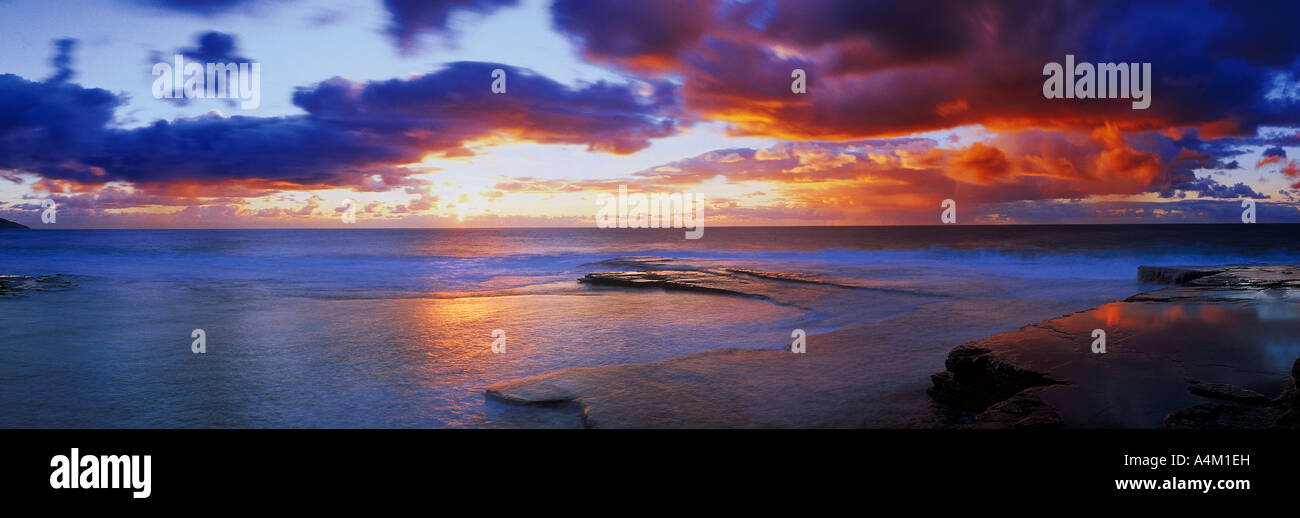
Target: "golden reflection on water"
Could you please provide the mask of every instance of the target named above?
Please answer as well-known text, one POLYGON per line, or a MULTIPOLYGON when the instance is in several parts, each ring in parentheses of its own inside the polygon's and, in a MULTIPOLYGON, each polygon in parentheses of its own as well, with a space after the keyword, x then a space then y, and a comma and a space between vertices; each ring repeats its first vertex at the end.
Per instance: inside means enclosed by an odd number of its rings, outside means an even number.
POLYGON ((470 383, 481 402, 481 391, 493 384, 570 367, 662 360, 719 346, 721 340, 734 347, 780 348, 788 337, 788 331, 765 331, 802 318, 799 310, 750 299, 652 290, 635 292, 597 289, 589 292, 563 294, 488 296, 408 300, 391 305, 383 317, 390 329, 406 330, 400 338, 419 360, 420 377, 433 386, 448 387, 470 383), (492 352, 493 332, 497 328, 505 332, 505 354, 492 352))
POLYGON ((1191 382, 1220 383, 1247 388, 1271 397, 1279 394, 1300 351, 1300 301, 1277 299, 1267 304, 1245 299, 1237 301, 1195 301, 1179 303, 1115 302, 1049 322, 1046 329, 1000 335, 986 342, 1023 367, 1046 371, 1068 383, 1051 390, 1047 401, 1063 411, 1068 421, 1083 426, 1114 427, 1159 427, 1169 412, 1209 402, 1186 389, 1191 382), (1103 355, 1091 351, 1092 329, 1104 329, 1107 348, 1103 355))
POLYGON ((1297 320, 1296 303, 1291 303, 1284 306, 1275 306, 1266 310, 1264 306, 1249 308, 1234 305, 1204 304, 1161 304, 1157 305, 1125 302, 1113 302, 1097 307, 1093 313, 1094 323, 1099 323, 1107 328, 1122 328, 1137 331, 1156 331, 1192 321, 1205 325, 1220 326, 1234 326, 1257 320, 1274 320, 1278 321, 1297 320), (1262 318, 1267 314, 1270 318, 1262 318))

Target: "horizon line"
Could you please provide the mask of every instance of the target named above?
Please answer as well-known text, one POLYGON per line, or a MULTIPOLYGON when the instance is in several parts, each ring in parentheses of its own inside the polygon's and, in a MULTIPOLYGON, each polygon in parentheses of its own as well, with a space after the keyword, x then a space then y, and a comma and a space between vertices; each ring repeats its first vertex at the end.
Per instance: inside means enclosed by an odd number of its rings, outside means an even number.
MULTIPOLYGON (((50 228, 46 225, 29 226, 25 230, 233 230, 515 230, 573 229, 612 230, 641 230, 682 231, 682 228, 604 228, 592 226, 516 226, 494 227, 362 227, 358 226, 316 227, 73 227, 50 228)), ((1046 226, 1180 226, 1203 225, 1244 225, 1239 222, 1173 222, 1161 223, 1135 222, 1131 223, 962 223, 936 224, 889 224, 867 225, 729 225, 709 226, 705 229, 774 228, 878 228, 901 227, 1023 227, 1046 226)), ((1260 222, 1249 225, 1300 225, 1300 222, 1260 222)), ((1 230, 23 230, 25 229, 0 229, 1 230)))

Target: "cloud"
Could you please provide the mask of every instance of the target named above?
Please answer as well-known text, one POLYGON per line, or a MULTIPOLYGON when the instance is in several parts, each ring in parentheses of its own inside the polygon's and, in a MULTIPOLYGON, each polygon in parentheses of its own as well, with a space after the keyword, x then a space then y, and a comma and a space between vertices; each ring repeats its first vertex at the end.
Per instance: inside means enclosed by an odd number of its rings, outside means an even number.
POLYGON ((952 198, 971 208, 1029 201, 1078 200, 1108 196, 1132 196, 1153 199, 1185 199, 1190 195, 1203 199, 1269 198, 1243 183, 1225 185, 1204 173, 1236 167, 1216 154, 1222 150, 1188 135, 1177 138, 1146 134, 1130 137, 1111 124, 1088 132, 1032 130, 1003 134, 962 147, 941 147, 936 140, 923 138, 874 139, 844 142, 809 141, 780 143, 763 149, 723 148, 638 171, 624 178, 593 180, 554 180, 514 179, 496 184, 495 189, 516 192, 610 191, 621 184, 640 190, 701 189, 722 179, 732 185, 756 182, 769 185, 763 189, 773 197, 759 206, 838 210, 843 223, 870 224, 928 222, 941 199, 952 198))
POLYGON ((178 13, 207 17, 214 17, 232 13, 239 13, 248 14, 257 13, 263 7, 292 3, 297 0, 119 0, 141 6, 178 13))
POLYGON ((487 14, 504 7, 516 6, 519 0, 384 0, 383 4, 390 14, 390 21, 386 31, 395 41, 402 53, 411 53, 415 48, 417 39, 420 35, 445 33, 451 29, 449 25, 452 14, 459 12, 469 12, 481 14, 487 14))
POLYGON ((224 63, 235 62, 248 62, 253 60, 238 55, 236 41, 236 37, 232 34, 223 33, 214 31, 210 31, 197 35, 197 47, 179 49, 175 52, 195 61, 224 63))
POLYGON ((1178 184, 1173 186, 1167 191, 1160 193, 1162 198, 1183 197, 1182 192, 1190 192, 1195 193, 1202 198, 1218 198, 1222 199, 1245 198, 1265 199, 1270 197, 1259 193, 1245 184, 1240 182, 1230 186, 1221 184, 1209 177, 1201 177, 1191 181, 1178 184))
MULTIPOLYGON (((1048 224, 1107 223, 1119 224, 1198 223, 1239 223, 1242 209, 1239 201, 1233 200, 1188 199, 1175 201, 1147 202, 1106 201, 1087 203, 1052 201, 1029 201, 994 204, 972 208, 965 213, 976 222, 997 222, 988 215, 998 215, 1002 219, 1025 223, 1048 224)), ((1292 202, 1257 202, 1257 211, 1261 214, 1267 214, 1268 223, 1300 223, 1300 204, 1292 202)))
POLYGON ((583 186, 568 181, 560 180, 551 180, 532 177, 517 177, 505 182, 495 183, 492 188, 501 191, 531 193, 581 192, 584 188, 583 186))
POLYGON ((671 83, 656 82, 646 95, 636 85, 599 82, 570 87, 525 69, 494 63, 454 62, 435 72, 416 77, 364 83, 336 77, 309 88, 300 88, 293 96, 294 103, 318 119, 372 132, 434 152, 453 155, 470 152, 460 146, 466 142, 490 135, 547 144, 583 144, 591 151, 625 154, 646 148, 650 139, 670 136, 679 130, 673 114, 678 107, 671 83), (497 94, 491 92, 492 72, 498 68, 506 72, 507 93, 497 94))
POLYGON ((1284 161, 1287 155, 1284 149, 1280 147, 1273 147, 1265 150, 1262 154, 1263 158, 1257 162, 1256 167, 1257 169, 1269 164, 1280 163, 1284 161))
POLYGON ((585 57, 647 75, 658 71, 683 77, 685 106, 697 116, 732 123, 734 134, 795 139, 840 140, 896 136, 976 124, 995 130, 1034 128, 1082 130, 1110 123, 1125 131, 1163 130, 1172 127, 1194 127, 1211 136, 1254 134, 1259 125, 1288 124, 1300 118, 1300 103, 1286 99, 1264 99, 1277 77, 1300 57, 1300 42, 1278 42, 1289 30, 1259 31, 1300 15, 1300 5, 1254 7, 1228 2, 1135 4, 1121 1, 1016 3, 958 0, 933 3, 883 3, 852 0, 772 0, 715 5, 706 1, 683 6, 650 1, 608 5, 590 13, 578 3, 560 0, 551 7, 555 26, 580 44, 585 57), (1081 62, 1151 62, 1154 78, 1151 109, 1137 111, 1119 99, 1046 99, 1041 95, 1044 63, 1061 61, 1071 53, 1081 62), (808 94, 794 94, 790 88, 790 73, 797 67, 808 72, 808 94), (685 20, 673 30, 658 30, 660 20, 685 20))
POLYGON ((268 2, 266 0, 129 0, 137 4, 183 13, 210 16, 248 9, 255 4, 268 2))
POLYGON ((117 95, 102 89, 88 89, 76 84, 64 82, 61 72, 46 81, 29 81, 12 74, 0 74, 0 169, 27 170, 49 174, 56 177, 73 174, 77 171, 85 171, 87 180, 94 180, 95 175, 75 158, 90 152, 102 143, 105 130, 114 117, 114 110, 125 103, 117 95))
POLYGON ((51 66, 55 69, 55 73, 48 81, 54 83, 61 83, 70 80, 75 76, 75 72, 71 69, 72 59, 72 55, 76 47, 77 40, 69 38, 55 40, 54 44, 56 49, 56 53, 50 61, 51 66))
MULTIPOLYGON (((1290 178, 1295 179, 1300 178, 1300 168, 1295 160, 1291 160, 1286 166, 1281 169, 1281 172, 1290 178)), ((1290 186, 1293 189, 1300 189, 1300 180, 1290 186)))
POLYGON ((1010 180, 1014 173, 1011 161, 1001 149, 983 144, 979 142, 975 142, 970 146, 955 153, 948 160, 948 172, 950 177, 961 179, 969 183, 986 185, 999 181, 1010 180))
POLYGON ((556 0, 551 7, 554 25, 580 45, 589 60, 615 62, 634 69, 665 69, 674 64, 679 52, 698 42, 706 30, 717 4, 712 0, 662 0, 651 2, 632 0, 612 0, 597 2, 578 0, 556 0))
MULTIPOLYGON (((69 198, 70 206, 130 208, 174 205, 190 211, 175 217, 292 217, 312 203, 299 196, 277 210, 241 205, 241 200, 279 192, 340 188, 369 193, 391 191, 402 200, 374 208, 425 216, 447 202, 408 165, 430 158, 466 156, 500 143, 523 142, 585 146, 589 152, 633 154, 699 120, 722 121, 731 135, 770 138, 776 145, 716 149, 614 177, 591 179, 503 177, 479 197, 536 196, 574 197, 627 184, 643 190, 726 185, 743 189, 715 200, 715 209, 739 221, 933 222, 938 199, 960 199, 964 213, 994 221, 1050 221, 1069 215, 1091 222, 1104 205, 1093 197, 1159 200, 1103 209, 1142 217, 1219 214, 1192 202, 1269 197, 1221 175, 1255 161, 1257 170, 1275 164, 1293 188, 1300 188, 1300 166, 1286 156, 1296 135, 1263 135, 1261 126, 1295 126, 1300 110, 1294 91, 1300 46, 1287 32, 1300 7, 1212 1, 1140 4, 1116 1, 1010 4, 985 0, 942 0, 924 4, 825 0, 598 2, 556 0, 549 6, 553 24, 589 61, 612 67, 627 81, 563 84, 523 68, 484 62, 452 62, 423 74, 370 82, 337 77, 296 88, 291 99, 303 114, 277 117, 227 116, 215 112, 128 128, 118 118, 125 96, 72 83, 75 40, 58 40, 45 81, 0 74, 0 178, 31 188, 69 198), (1087 62, 1150 62, 1155 76, 1151 109, 1132 110, 1127 100, 1049 100, 1041 97, 1042 65, 1068 55, 1087 62), (489 89, 495 68, 507 71, 508 92, 496 95, 489 89), (793 68, 807 71, 808 94, 790 92, 793 68), (915 134, 961 127, 978 130, 926 139, 915 134)), ((517 0, 385 1, 388 36, 407 54, 424 39, 449 36, 462 14, 487 15, 518 4, 517 0)), ((177 52, 204 62, 246 61, 234 35, 210 30, 177 52)), ((206 16, 252 9, 265 3, 252 0, 129 0, 137 4, 206 16)))
POLYGON ((1290 35, 1294 28, 1294 21, 1300 17, 1300 6, 1293 2, 1268 3, 1258 2, 1236 2, 1228 0, 1216 0, 1212 3, 1223 18, 1223 26, 1212 35, 1207 43, 1207 55, 1220 58, 1235 58, 1265 65, 1281 67, 1295 64, 1295 59, 1300 53, 1300 41, 1290 35))
MULTIPOLYGON (((237 47, 237 39, 235 35, 213 31, 209 31, 196 35, 196 46, 179 48, 169 54, 157 51, 150 53, 149 66, 146 70, 152 72, 152 66, 156 63, 167 63, 174 66, 173 55, 183 55, 188 62, 229 64, 229 63, 248 63, 254 61, 246 57, 241 56, 237 47)), ((161 100, 183 106, 189 105, 190 99, 184 97, 162 98, 161 100)), ((151 85, 158 77, 151 73, 145 77, 151 85)), ((235 106, 236 102, 232 99, 225 102, 226 106, 235 106)))
MULTIPOLYGON (((307 115, 274 117, 224 116, 218 113, 151 123, 144 127, 124 129, 113 125, 115 111, 124 101, 113 93, 56 80, 30 81, 11 74, 0 75, 0 168, 26 171, 50 179, 90 184, 118 181, 149 185, 205 185, 227 190, 234 181, 256 194, 266 190, 347 187, 375 190, 377 183, 390 188, 411 185, 406 177, 418 171, 397 167, 430 156, 460 156, 472 153, 465 144, 480 140, 586 145, 591 152, 630 153, 647 147, 651 139, 670 136, 679 130, 670 114, 677 108, 671 85, 658 82, 646 95, 638 85, 600 82, 569 87, 525 69, 494 63, 456 62, 424 75, 386 81, 358 82, 336 77, 296 91, 292 99, 307 115), (508 71, 508 93, 491 93, 492 70, 499 68, 508 71)), ((228 54, 234 49, 226 38, 205 38, 197 50, 228 54)))

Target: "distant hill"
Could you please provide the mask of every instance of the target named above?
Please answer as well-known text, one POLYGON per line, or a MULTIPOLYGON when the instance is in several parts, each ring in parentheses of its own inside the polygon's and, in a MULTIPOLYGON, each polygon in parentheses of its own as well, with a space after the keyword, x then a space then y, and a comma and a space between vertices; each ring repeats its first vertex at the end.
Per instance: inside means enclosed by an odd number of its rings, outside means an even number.
POLYGON ((27 226, 4 219, 0 217, 0 229, 30 229, 27 226))

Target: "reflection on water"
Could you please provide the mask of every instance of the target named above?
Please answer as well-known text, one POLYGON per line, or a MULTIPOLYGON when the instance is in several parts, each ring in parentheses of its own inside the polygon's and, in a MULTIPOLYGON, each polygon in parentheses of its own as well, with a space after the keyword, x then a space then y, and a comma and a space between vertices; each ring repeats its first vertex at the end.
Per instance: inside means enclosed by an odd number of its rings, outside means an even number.
POLYGON ((737 347, 781 348, 805 312, 757 300, 686 293, 619 291, 445 299, 331 299, 268 297, 244 290, 216 287, 180 291, 88 283, 75 293, 28 299, 6 307, 0 353, 11 360, 0 366, 3 423, 7 426, 240 427, 328 426, 333 427, 538 425, 537 419, 570 419, 565 415, 532 415, 528 409, 500 408, 485 402, 481 391, 491 384, 568 367, 662 360, 715 347, 720 338, 737 347), (207 355, 189 353, 189 331, 199 326, 207 332, 207 355), (507 354, 491 353, 492 329, 507 331, 507 354), (39 344, 56 350, 33 350, 28 344, 39 344))
MULTIPOLYGON (((483 400, 488 385, 569 367, 656 361, 716 347, 781 348, 796 327, 809 333, 884 320, 939 299, 952 311, 921 326, 887 327, 878 339, 890 358, 861 373, 888 395, 922 384, 953 345, 1045 317, 1036 311, 1073 311, 1142 291, 1133 278, 1137 264, 1218 264, 1247 261, 1300 262, 1300 245, 1276 227, 1261 224, 1234 228, 1181 226, 817 228, 717 228, 702 240, 682 240, 680 230, 622 232, 597 229, 82 231, 0 232, 0 274, 68 274, 76 288, 23 297, 0 297, 0 427, 327 427, 575 425, 572 413, 505 407, 483 400), (617 256, 676 256, 694 264, 801 273, 842 280, 871 289, 792 287, 780 290, 782 304, 738 297, 583 286, 574 281, 599 267, 590 264, 617 256), (191 330, 205 329, 208 355, 190 354, 191 330), (508 353, 496 356, 489 351, 494 328, 507 332, 508 353)), ((1293 355, 1295 308, 1281 298, 1255 301, 1256 340, 1258 369, 1272 369, 1293 355)), ((1187 338, 1208 338, 1246 317, 1231 310, 1188 307, 1147 315, 1110 307, 1097 314, 1115 326, 1176 326, 1189 319, 1208 324, 1187 338)), ((1115 336, 1113 349, 1124 354, 1124 337, 1115 336)))
POLYGON ((1168 412, 1214 401, 1191 394, 1186 388, 1191 381, 1231 384, 1273 397, 1279 394, 1300 351, 1300 301, 1274 297, 1264 301, 1159 303, 1141 302, 1119 302, 1045 323, 1045 328, 1003 335, 992 341, 998 353, 1025 367, 1050 373, 1069 382, 1044 392, 1044 400, 1057 407, 1072 426, 1097 427, 1159 427, 1168 412), (1091 329, 1105 329, 1107 337, 1107 354, 1091 354, 1091 329))

